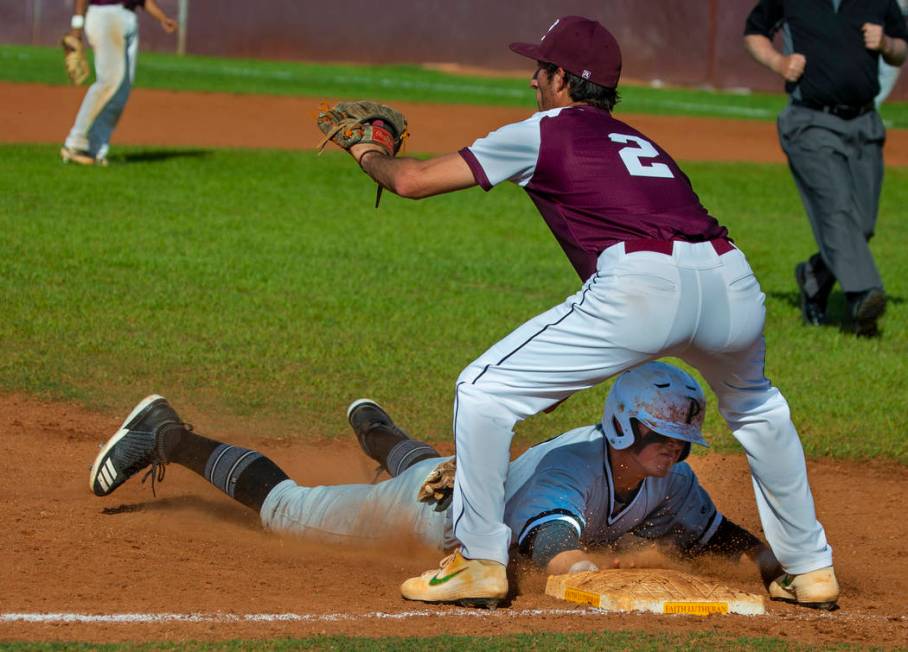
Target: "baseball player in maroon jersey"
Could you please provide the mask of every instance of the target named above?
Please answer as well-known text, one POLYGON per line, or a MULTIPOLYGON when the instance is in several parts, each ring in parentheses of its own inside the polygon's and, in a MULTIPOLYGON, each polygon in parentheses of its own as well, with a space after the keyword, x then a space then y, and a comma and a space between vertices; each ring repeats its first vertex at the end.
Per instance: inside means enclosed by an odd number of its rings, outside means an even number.
MULTIPOLYGON (((463 370, 456 384, 454 423, 457 467, 453 503, 453 531, 461 549, 435 570, 404 582, 405 597, 431 602, 474 600, 478 603, 504 598, 508 589, 506 573, 510 532, 504 522, 505 486, 514 424, 629 368, 662 356, 677 356, 698 369, 717 395, 719 410, 747 454, 765 537, 786 573, 770 584, 770 596, 811 606, 833 607, 838 596, 830 546, 816 517, 802 447, 785 399, 764 375, 764 295, 746 259, 722 225, 707 212, 674 160, 652 139, 612 115, 621 68, 621 54, 615 38, 597 21, 569 15, 556 21, 538 43, 512 43, 511 50, 538 63, 531 81, 539 111, 524 121, 502 127, 456 153, 426 160, 390 157, 378 144, 357 144, 349 150, 364 171, 382 186, 403 197, 420 198, 479 185, 486 191, 506 180, 524 187, 581 278, 581 289, 562 303, 526 322, 463 370)), ((615 446, 632 436, 616 428, 615 446)), ((691 400, 688 420, 696 418, 696 401, 691 400)))

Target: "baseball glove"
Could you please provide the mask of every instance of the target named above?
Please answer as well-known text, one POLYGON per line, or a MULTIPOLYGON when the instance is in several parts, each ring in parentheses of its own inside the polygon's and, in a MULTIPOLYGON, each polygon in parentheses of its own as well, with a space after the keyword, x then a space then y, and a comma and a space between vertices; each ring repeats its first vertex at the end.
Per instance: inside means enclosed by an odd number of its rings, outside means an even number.
POLYGON ((89 76, 89 68, 81 38, 72 34, 65 34, 61 40, 61 45, 64 52, 64 62, 67 74, 72 84, 77 85, 84 83, 89 76))
POLYGON ((375 144, 381 146, 389 156, 395 156, 408 135, 406 118, 399 112, 390 107, 370 101, 357 101, 353 102, 341 102, 330 108, 324 105, 317 118, 317 124, 324 136, 318 150, 322 151, 329 141, 333 142, 343 149, 348 150, 355 144, 375 144))
POLYGON ((450 459, 437 466, 427 475, 417 495, 418 502, 436 503, 435 511, 445 511, 452 501, 453 496, 454 478, 456 470, 456 463, 454 459, 450 459))

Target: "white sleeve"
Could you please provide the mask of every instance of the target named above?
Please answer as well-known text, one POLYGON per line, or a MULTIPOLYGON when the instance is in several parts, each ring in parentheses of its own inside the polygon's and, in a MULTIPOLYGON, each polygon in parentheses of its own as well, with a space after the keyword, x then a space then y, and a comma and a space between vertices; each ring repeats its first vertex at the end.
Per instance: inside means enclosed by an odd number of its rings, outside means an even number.
POLYGON ((509 124, 478 139, 470 146, 460 152, 470 167, 478 184, 487 190, 504 181, 509 180, 524 187, 531 179, 535 170, 541 145, 540 122, 544 117, 557 114, 559 110, 540 112, 521 122, 509 124))

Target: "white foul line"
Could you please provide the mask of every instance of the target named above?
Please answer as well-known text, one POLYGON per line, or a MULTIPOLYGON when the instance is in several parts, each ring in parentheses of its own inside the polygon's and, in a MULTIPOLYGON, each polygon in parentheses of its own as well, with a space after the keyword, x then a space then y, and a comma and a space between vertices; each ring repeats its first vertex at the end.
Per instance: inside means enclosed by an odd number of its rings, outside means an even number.
POLYGON ((176 622, 199 623, 278 622, 332 622, 366 620, 399 620, 429 617, 491 617, 585 616, 604 615, 603 611, 590 608, 564 609, 529 609, 517 610, 505 609, 494 611, 458 608, 440 610, 418 610, 398 612, 382 612, 310 614, 285 613, 269 614, 201 613, 133 613, 109 614, 57 613, 0 613, 0 623, 22 622, 47 624, 70 623, 162 623, 176 622))
MULTIPOLYGON (((73 624, 241 623, 322 622, 343 622, 373 620, 400 620, 439 617, 506 618, 563 616, 581 617, 614 615, 620 613, 579 606, 571 609, 500 609, 493 611, 477 609, 456 608, 432 610, 427 609, 398 612, 335 613, 319 614, 308 613, 243 614, 215 612, 211 613, 131 613, 109 614, 62 613, 0 613, 0 623, 73 624)), ((798 610, 791 613, 765 614, 775 620, 784 621, 812 621, 835 620, 887 622, 903 623, 908 621, 908 614, 866 614, 840 610, 835 612, 798 610)), ((684 614, 675 614, 668 618, 686 618, 684 614)))

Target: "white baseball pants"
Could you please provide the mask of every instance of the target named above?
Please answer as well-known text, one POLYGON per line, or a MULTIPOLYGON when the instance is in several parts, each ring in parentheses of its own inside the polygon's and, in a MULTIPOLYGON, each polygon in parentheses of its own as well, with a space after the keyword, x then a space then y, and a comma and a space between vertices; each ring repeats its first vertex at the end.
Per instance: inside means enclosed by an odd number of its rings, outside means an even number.
POLYGON ((121 5, 89 5, 85 20, 85 34, 94 52, 96 79, 87 91, 65 143, 66 147, 88 152, 95 158, 105 158, 109 147, 109 140, 125 107, 135 75, 135 65, 138 52, 138 21, 134 12, 126 9, 121 5))
POLYGON ((608 248, 600 255, 597 271, 574 296, 516 329, 466 368, 457 380, 454 416, 457 469, 453 504, 454 534, 468 558, 489 559, 507 563, 511 533, 503 521, 510 444, 516 422, 537 413, 624 370, 654 358, 676 355, 698 369, 717 395, 719 410, 745 451, 751 470, 758 508, 768 543, 787 572, 802 573, 831 565, 831 549, 815 513, 802 447, 785 399, 764 375, 764 295, 744 255, 736 248, 720 256, 711 243, 674 243, 671 255, 649 251, 625 252, 624 242, 608 248))

